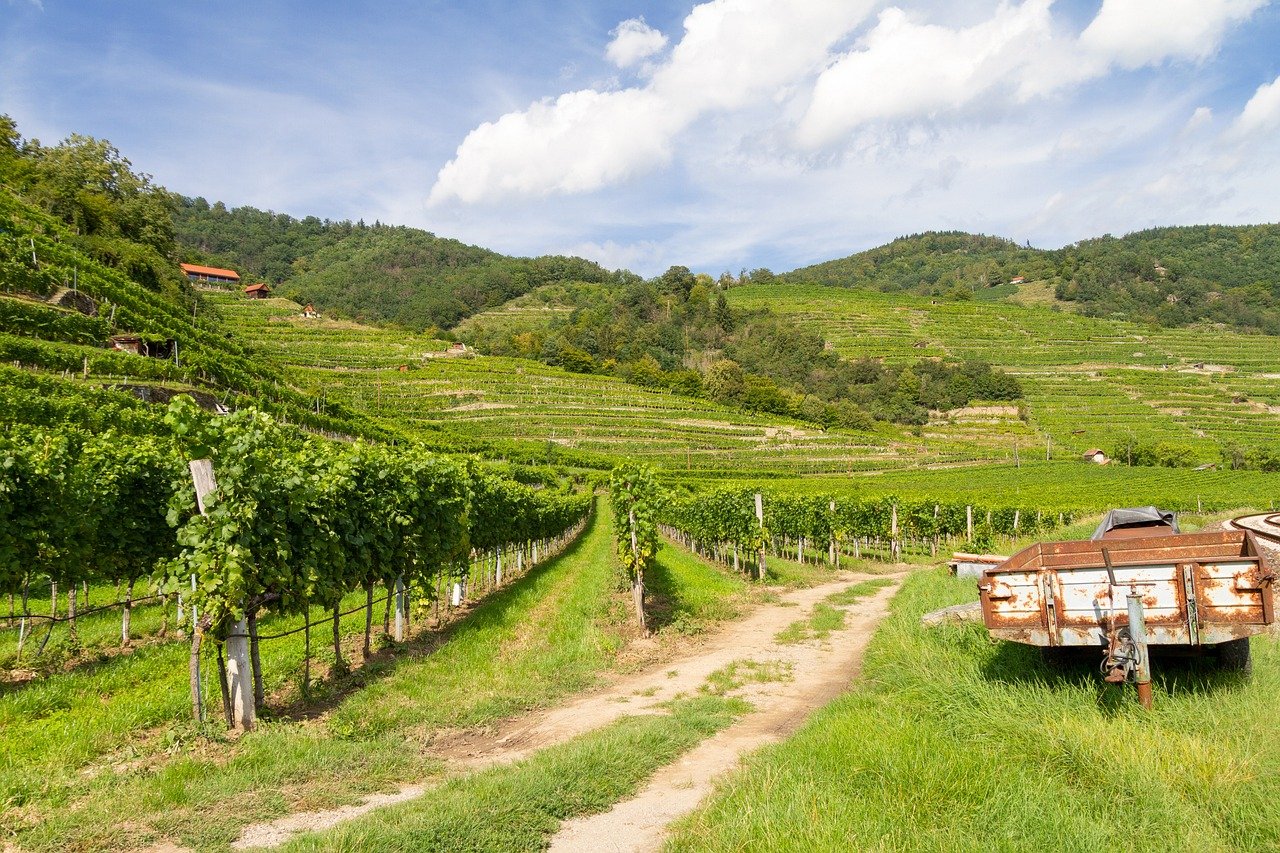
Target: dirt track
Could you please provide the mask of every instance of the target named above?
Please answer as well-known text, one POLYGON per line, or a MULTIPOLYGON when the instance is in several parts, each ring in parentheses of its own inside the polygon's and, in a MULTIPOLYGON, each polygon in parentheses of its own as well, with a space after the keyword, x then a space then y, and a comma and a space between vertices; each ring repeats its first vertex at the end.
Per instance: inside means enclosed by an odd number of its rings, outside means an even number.
MULTIPOLYGON (((509 722, 494 732, 459 733, 436 752, 460 772, 517 761, 535 752, 606 725, 626 715, 665 713, 661 705, 679 695, 694 695, 712 673, 740 660, 780 664, 791 675, 787 680, 747 685, 734 692, 752 703, 754 711, 658 772, 635 798, 620 803, 606 813, 566 822, 551 847, 563 851, 650 850, 659 848, 668 823, 693 809, 711 788, 714 777, 736 765, 741 754, 784 737, 800 725, 811 712, 839 695, 858 674, 862 654, 897 585, 886 588, 846 608, 845 627, 823 639, 788 645, 775 642, 776 633, 810 614, 816 603, 870 576, 845 573, 838 582, 783 594, 778 603, 763 605, 741 620, 722 626, 689 652, 558 707, 509 722)), ((382 806, 418 797, 427 789, 419 785, 371 798, 363 804, 329 811, 298 814, 247 828, 235 848, 277 846, 300 832, 324 829, 382 806)))

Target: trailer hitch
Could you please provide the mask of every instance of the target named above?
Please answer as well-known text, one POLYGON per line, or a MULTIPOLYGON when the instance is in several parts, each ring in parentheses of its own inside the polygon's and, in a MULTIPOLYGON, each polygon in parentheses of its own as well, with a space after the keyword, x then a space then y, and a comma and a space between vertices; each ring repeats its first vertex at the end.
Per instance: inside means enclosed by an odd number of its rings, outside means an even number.
POLYGON ((1137 663, 1137 652, 1127 627, 1121 627, 1108 637, 1108 643, 1100 669, 1107 683, 1120 684, 1136 681, 1137 663))
POLYGON ((1106 682, 1116 684, 1132 683, 1136 685, 1139 701, 1143 708, 1150 709, 1153 703, 1151 683, 1151 672, 1142 600, 1132 586, 1127 597, 1128 625, 1119 627, 1108 636, 1109 643, 1101 668, 1106 682))

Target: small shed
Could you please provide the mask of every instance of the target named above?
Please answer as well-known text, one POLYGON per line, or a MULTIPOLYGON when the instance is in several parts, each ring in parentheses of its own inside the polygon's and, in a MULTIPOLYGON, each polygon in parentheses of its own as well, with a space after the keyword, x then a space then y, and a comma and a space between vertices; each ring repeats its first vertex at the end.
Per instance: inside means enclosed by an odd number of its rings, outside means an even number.
POLYGON ((468 351, 466 345, 461 342, 454 342, 449 345, 448 352, 451 354, 464 354, 468 351))
POLYGON ((1026 283, 1026 278, 1023 276, 1016 276, 1011 279, 1009 283, 1014 285, 1026 283))
POLYGON ((308 303, 304 308, 302 312, 302 316, 307 319, 316 319, 320 316, 314 307, 312 303, 308 303))
POLYGON ((136 355, 144 355, 145 344, 140 337, 133 335, 117 335, 110 338, 110 343, 113 350, 130 353, 136 355))
POLYGON ((1086 451, 1083 455, 1083 460, 1101 465, 1105 465, 1110 461, 1105 451, 1095 448, 1086 451))
POLYGON ((270 286, 264 283, 256 283, 245 288, 244 293, 247 298, 258 299, 268 298, 271 292, 270 286))
POLYGON ((140 356, 165 359, 173 357, 177 345, 175 340, 148 339, 138 335, 130 334, 121 334, 110 337, 109 341, 111 348, 116 351, 124 352, 140 356))

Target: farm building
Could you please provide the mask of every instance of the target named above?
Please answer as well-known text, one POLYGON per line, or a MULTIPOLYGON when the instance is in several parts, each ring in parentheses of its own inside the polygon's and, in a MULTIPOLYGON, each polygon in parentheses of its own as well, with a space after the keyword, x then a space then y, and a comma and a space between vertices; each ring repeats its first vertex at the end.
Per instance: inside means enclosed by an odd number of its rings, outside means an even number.
POLYGON ((302 316, 307 319, 315 319, 319 318, 319 314, 311 303, 308 303, 304 308, 302 312, 302 316))
POLYGON ((210 267, 199 265, 182 263, 180 266, 184 273, 190 281, 218 284, 227 284, 236 285, 240 283, 240 275, 233 270, 210 267))
POLYGON ((264 299, 269 297, 271 290, 267 284, 263 283, 258 283, 249 286, 244 289, 245 296, 252 299, 264 299))
POLYGON ((1014 285, 1025 283, 1026 280, 1024 276, 1016 276, 1011 279, 1009 283, 1014 285))
POLYGON ((1083 460, 1101 465, 1105 465, 1110 461, 1108 456, 1103 450, 1094 448, 1086 451, 1083 455, 1083 460))
POLYGON ((166 359, 173 356, 176 345, 175 340, 149 340, 137 335, 122 334, 113 336, 109 339, 111 347, 114 350, 141 356, 166 359))

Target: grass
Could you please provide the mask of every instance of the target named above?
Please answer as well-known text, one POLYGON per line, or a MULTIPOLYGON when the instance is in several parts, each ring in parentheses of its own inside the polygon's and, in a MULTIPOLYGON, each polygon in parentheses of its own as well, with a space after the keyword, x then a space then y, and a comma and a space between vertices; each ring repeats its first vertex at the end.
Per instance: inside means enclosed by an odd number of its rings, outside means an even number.
POLYGON ((664 541, 646 574, 645 581, 648 598, 647 609, 651 627, 658 631, 669 630, 685 634, 701 633, 710 623, 737 617, 753 597, 754 589, 745 577, 718 568, 683 549, 664 541))
POLYGON ((935 569, 909 577, 868 651, 861 685, 814 716, 793 738, 754 754, 697 813, 678 824, 669 850, 928 850, 1055 849, 1204 850, 1273 849, 1280 845, 1280 818, 1272 806, 1280 794, 1280 743, 1273 735, 1274 696, 1280 689, 1280 651, 1274 638, 1254 638, 1255 675, 1251 681, 1201 668, 1156 662, 1156 709, 1147 714, 1137 706, 1131 689, 1104 686, 1090 666, 1063 673, 1046 668, 1033 648, 990 641, 980 624, 922 628, 921 613, 974 598, 972 581, 958 581, 935 569))
POLYGON ((288 851, 349 850, 372 851, 513 851, 542 849, 565 819, 603 812, 614 803, 635 794, 650 775, 711 734, 729 725, 748 706, 740 700, 709 695, 672 702, 669 715, 628 717, 559 746, 548 748, 521 762, 450 780, 413 801, 382 809, 326 833, 310 834, 284 847, 288 851))
POLYGON ((889 578, 876 578, 857 583, 846 589, 828 596, 825 601, 831 605, 840 606, 852 605, 886 587, 894 585, 895 581, 889 578))
POLYGON ((808 617, 793 623, 775 635, 775 642, 782 644, 796 644, 812 640, 825 640, 831 632, 843 628, 845 621, 845 611, 825 602, 818 602, 808 617))
MULTIPOLYGON (((599 512, 576 545, 485 601, 454 627, 443 646, 430 642, 405 647, 360 675, 364 688, 328 698, 333 709, 311 724, 265 721, 258 730, 231 743, 207 736, 186 722, 185 650, 181 643, 148 646, 100 666, 52 676, 0 696, 0 840, 11 839, 31 850, 133 848, 170 838, 203 850, 233 841, 244 822, 270 819, 297 809, 326 808, 356 802, 366 794, 437 773, 438 765, 420 747, 439 729, 480 724, 548 704, 593 682, 610 665, 621 642, 623 614, 612 607, 616 568, 611 518, 599 512), (129 802, 128 820, 121 820, 120 803, 129 802)), ((301 635, 264 645, 267 671, 287 669, 290 656, 301 654, 301 635)), ((349 628, 362 629, 361 620, 351 617, 349 628)))
POLYGON ((792 681, 792 664, 780 661, 767 661, 763 662, 747 659, 733 661, 733 662, 712 672, 707 678, 706 683, 699 688, 703 694, 718 696, 724 696, 748 684, 792 681))

